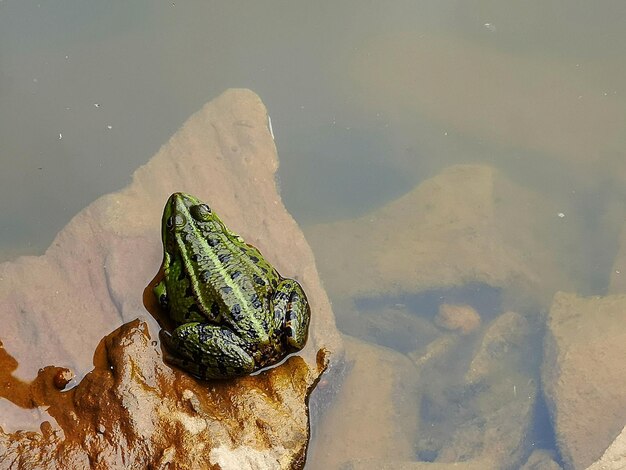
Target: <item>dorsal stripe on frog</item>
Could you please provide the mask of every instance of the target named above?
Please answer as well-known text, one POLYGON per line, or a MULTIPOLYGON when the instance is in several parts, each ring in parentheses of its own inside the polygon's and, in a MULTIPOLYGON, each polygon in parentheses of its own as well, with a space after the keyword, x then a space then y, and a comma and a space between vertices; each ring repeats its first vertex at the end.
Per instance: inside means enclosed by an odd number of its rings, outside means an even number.
MULTIPOLYGON (((227 240, 219 240, 226 235, 218 229, 211 231, 212 249, 209 248, 209 243, 201 230, 192 224, 186 224, 184 231, 189 232, 193 230, 195 232, 190 245, 192 249, 188 250, 183 238, 186 236, 180 237, 179 250, 187 255, 182 257, 185 267, 186 274, 196 282, 190 282, 193 289, 197 284, 199 292, 194 292, 198 297, 206 300, 212 297, 228 297, 233 299, 231 306, 224 304, 220 310, 220 314, 228 319, 232 326, 237 329, 241 328, 246 330, 248 335, 252 335, 263 341, 267 327, 267 321, 254 315, 247 318, 245 324, 242 324, 240 314, 241 305, 253 303, 254 298, 259 299, 255 286, 251 286, 252 292, 250 300, 246 298, 246 293, 241 290, 239 284, 233 281, 233 274, 238 270, 229 270, 230 252, 219 253, 219 245, 227 245, 227 240), (214 277, 219 279, 226 284, 228 291, 222 290, 222 295, 211 295, 208 291, 215 291, 214 284, 220 284, 211 282, 214 277), (193 269, 192 262, 201 267, 205 270, 193 269), (202 253, 202 257, 194 256, 193 252, 202 253), (194 276, 196 272, 200 273, 195 279, 194 276)), ((262 267, 258 266, 248 257, 244 257, 245 263, 250 271, 259 275, 264 272, 262 267)), ((211 311, 203 311, 207 318, 215 318, 215 311, 212 307, 211 311)))

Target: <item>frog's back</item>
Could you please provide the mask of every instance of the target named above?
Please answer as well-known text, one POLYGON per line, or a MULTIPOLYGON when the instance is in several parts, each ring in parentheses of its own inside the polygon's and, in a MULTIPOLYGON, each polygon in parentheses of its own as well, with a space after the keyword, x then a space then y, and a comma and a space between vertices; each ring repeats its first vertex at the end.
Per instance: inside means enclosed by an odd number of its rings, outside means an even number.
POLYGON ((228 324, 236 333, 258 343, 267 343, 270 339, 270 333, 276 328, 271 306, 270 297, 280 279, 279 275, 260 253, 258 249, 245 243, 242 239, 226 229, 222 230, 206 228, 201 239, 206 241, 208 247, 200 247, 198 255, 189 257, 196 266, 189 266, 190 277, 198 273, 197 289, 201 304, 205 306, 205 313, 209 321, 228 324))

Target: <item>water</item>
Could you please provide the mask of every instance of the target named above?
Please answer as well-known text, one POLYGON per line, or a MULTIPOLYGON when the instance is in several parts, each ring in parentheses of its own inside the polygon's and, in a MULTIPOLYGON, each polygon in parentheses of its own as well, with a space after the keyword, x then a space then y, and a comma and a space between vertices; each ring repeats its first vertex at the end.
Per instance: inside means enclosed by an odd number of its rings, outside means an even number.
MULTIPOLYGON (((565 285, 546 274, 550 293, 527 304, 514 292, 504 299, 487 288, 487 302, 475 293, 460 300, 473 305, 487 304, 487 319, 495 318, 499 307, 517 305, 523 314, 548 310, 551 291, 573 286, 580 294, 606 294, 624 217, 626 61, 625 3, 616 1, 590 2, 393 1, 385 2, 208 2, 204 1, 126 2, 0 0, 0 214, 0 261, 43 252, 60 229, 81 209, 99 196, 126 186, 134 169, 149 159, 190 114, 228 87, 249 87, 261 96, 271 115, 281 164, 279 178, 285 204, 312 239, 318 227, 370 214, 456 163, 485 164, 497 169, 505 178, 554 207, 551 219, 535 227, 573 284, 565 285)), ((367 330, 359 316, 404 303, 402 318, 433 318, 439 286, 421 293, 352 295, 330 283, 339 268, 323 256, 326 247, 315 245, 322 274, 336 305, 338 322, 344 331, 407 353, 405 345, 394 344, 393 328, 382 333, 377 323, 367 330)), ((555 441, 542 400, 537 401, 537 440, 546 449, 555 441)), ((438 453, 421 440, 415 447, 415 458, 432 461, 438 453)), ((522 226, 510 228, 511 239, 530 237, 522 226)), ((533 339, 542 338, 541 325, 536 324, 533 339)), ((445 416, 441 423, 452 426, 455 417, 445 416)), ((357 256, 367 259, 372 254, 364 250, 357 256)), ((476 337, 466 348, 476 347, 476 337)))

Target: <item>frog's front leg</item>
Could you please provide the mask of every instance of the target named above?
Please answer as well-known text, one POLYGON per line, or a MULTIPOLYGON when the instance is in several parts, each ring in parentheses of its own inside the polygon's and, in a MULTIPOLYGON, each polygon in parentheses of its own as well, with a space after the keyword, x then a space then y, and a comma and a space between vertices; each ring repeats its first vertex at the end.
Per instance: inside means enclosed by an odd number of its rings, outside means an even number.
POLYGON ((295 351, 302 349, 306 343, 310 316, 310 308, 305 294, 302 288, 298 282, 292 279, 283 279, 278 285, 273 297, 273 304, 275 317, 282 320, 282 327, 285 332, 288 345, 295 351))
POLYGON ((167 357, 167 361, 174 364, 203 379, 212 378, 223 378, 234 377, 248 374, 254 371, 255 367, 254 359, 243 349, 246 343, 229 330, 219 326, 203 323, 194 322, 181 325, 171 333, 161 329, 160 337, 167 350, 172 355, 167 357))

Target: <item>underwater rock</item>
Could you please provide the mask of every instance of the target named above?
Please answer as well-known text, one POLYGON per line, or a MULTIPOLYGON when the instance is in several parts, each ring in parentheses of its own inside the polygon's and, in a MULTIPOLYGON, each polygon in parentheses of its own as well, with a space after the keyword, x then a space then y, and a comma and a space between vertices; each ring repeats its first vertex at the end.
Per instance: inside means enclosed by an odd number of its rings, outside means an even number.
POLYGON ((505 374, 509 371, 524 372, 528 374, 538 366, 538 355, 532 352, 540 350, 533 346, 530 340, 530 326, 526 318, 514 312, 505 312, 490 323, 486 330, 479 347, 470 364, 468 371, 465 375, 465 379, 468 384, 477 384, 492 376, 505 374))
POLYGON ((576 231, 560 222, 558 205, 512 182, 492 167, 477 165, 459 165, 446 168, 439 174, 423 182, 406 194, 373 212, 354 219, 312 226, 306 229, 307 238, 313 247, 329 293, 335 298, 399 297, 439 289, 449 289, 470 284, 484 285, 503 290, 504 297, 529 301, 519 309, 527 309, 539 303, 547 305, 556 289, 562 285, 577 287, 581 284, 580 270, 572 268, 571 246, 575 241, 576 231))
POLYGON ((562 470, 562 467, 555 461, 556 457, 555 452, 551 452, 547 450, 542 449, 538 450, 535 450, 529 457, 524 465, 519 470, 562 470))
POLYGON ((483 339, 469 366, 465 379, 466 383, 460 384, 457 389, 451 387, 443 391, 441 418, 447 422, 447 428, 452 434, 440 436, 440 448, 436 450, 436 462, 490 461, 494 464, 493 468, 510 469, 518 468, 526 454, 532 427, 537 396, 537 386, 530 374, 533 366, 538 361, 533 356, 529 342, 530 334, 528 323, 520 314, 508 312, 499 316, 487 326, 483 339))
POLYGON ((356 459, 343 465, 340 470, 491 470, 496 468, 492 462, 486 461, 468 461, 461 464, 453 463, 420 462, 418 461, 390 461, 374 459, 356 459))
POLYGON ((110 467, 159 465, 183 458, 181 448, 160 446, 167 437, 185 436, 190 458, 207 462, 273 461, 282 469, 301 465, 307 438, 307 395, 321 372, 317 354, 324 349, 331 364, 340 360, 342 347, 328 299, 321 285, 312 252, 294 219, 287 213, 278 194, 275 179, 278 162, 274 141, 268 128, 267 111, 259 97, 249 90, 229 90, 192 115, 149 162, 136 171, 127 189, 101 197, 74 217, 55 239, 44 255, 23 257, 0 265, 0 340, 10 360, 0 362, 2 380, 0 407, 0 427, 5 431, 0 446, 0 462, 17 462, 24 468, 67 468, 65 458, 76 462, 102 462, 110 467), (227 383, 197 383, 186 375, 155 365, 153 346, 137 349, 135 342, 157 337, 159 326, 144 308, 155 303, 150 291, 144 300, 144 290, 162 264, 161 215, 168 196, 175 191, 189 192, 212 205, 231 229, 259 248, 283 275, 296 278, 304 287, 313 311, 307 346, 294 358, 264 374, 227 383), (93 354, 104 335, 139 316, 145 316, 151 332, 134 333, 124 330, 110 355, 93 354), (44 392, 50 375, 50 386, 61 385, 67 376, 48 364, 71 369, 81 383, 74 392, 44 392), (113 370, 108 375, 98 368, 97 357, 136 365, 113 370), (168 401, 167 411, 179 419, 175 425, 159 416, 159 401, 168 401), (149 354, 151 363, 147 364, 133 354, 149 354), (31 390, 26 401, 14 390, 31 390), (125 385, 118 384, 122 373, 131 375, 125 385), (111 415, 110 426, 96 418, 111 415), (94 385, 95 376, 110 388, 94 385), (68 442, 79 435, 79 448, 68 442), (75 413, 71 407, 79 403, 85 407, 75 413), (177 387, 184 383, 192 395, 177 387), (42 367, 44 372, 28 385, 42 367), (67 398, 64 406, 57 394, 67 398), (129 430, 118 429, 123 423, 129 430))
POLYGON ((626 295, 614 295, 603 297, 580 297, 574 294, 560 292, 555 295, 547 320, 547 331, 544 342, 544 358, 542 366, 542 387, 555 432, 558 447, 566 469, 585 468, 598 459, 620 432, 626 422, 626 333, 626 295))
POLYGON ((615 440, 604 453, 600 459, 586 469, 588 470, 623 470, 626 466, 626 425, 615 440))
POLYGON ((435 324, 443 329, 460 332, 462 334, 467 334, 477 329, 480 325, 481 319, 479 314, 475 309, 468 305, 441 304, 437 315, 434 320, 435 324))
POLYGON ((337 325, 342 333, 359 338, 363 340, 396 350, 403 353, 409 353, 420 349, 429 344, 440 335, 440 330, 429 320, 412 312, 404 305, 383 306, 379 308, 362 308, 357 310, 353 303, 334 303, 335 311, 340 311, 341 315, 337 317, 337 325))
POLYGON ((412 362, 403 355, 390 349, 366 343, 344 335, 346 351, 346 360, 349 370, 332 406, 318 424, 309 455, 308 466, 313 469, 328 469, 341 468, 344 463, 356 458, 370 458, 390 461, 399 459, 410 460, 414 454, 413 449, 419 421, 419 394, 417 386, 417 374, 412 362))

